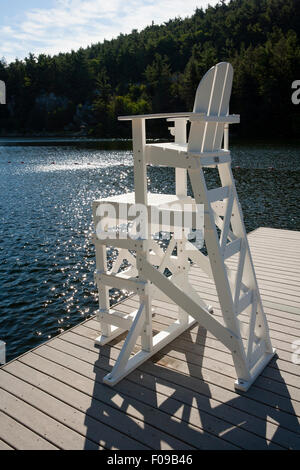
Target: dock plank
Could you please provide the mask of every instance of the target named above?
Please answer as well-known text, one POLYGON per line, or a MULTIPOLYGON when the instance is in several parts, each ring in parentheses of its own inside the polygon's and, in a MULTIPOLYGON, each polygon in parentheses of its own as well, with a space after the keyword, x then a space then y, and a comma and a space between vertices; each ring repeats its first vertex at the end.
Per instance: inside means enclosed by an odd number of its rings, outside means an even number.
MULTIPOLYGON (((173 420, 166 425, 166 416, 158 409, 154 409, 147 404, 140 403, 131 398, 130 403, 126 404, 128 399, 125 395, 117 393, 115 389, 107 390, 107 387, 100 382, 96 387, 94 373, 93 371, 94 365, 89 366, 71 355, 63 355, 60 352, 46 346, 39 349, 39 358, 30 358, 30 364, 27 360, 26 365, 39 364, 40 369, 45 372, 63 383, 67 384, 72 380, 72 385, 77 391, 78 396, 83 395, 78 392, 83 392, 89 396, 84 398, 91 406, 100 411, 104 408, 108 415, 108 421, 114 418, 114 422, 118 424, 118 428, 126 430, 127 434, 141 440, 144 444, 154 448, 159 444, 164 449, 175 447, 182 450, 196 448, 199 440, 199 430, 191 426, 188 428, 181 428, 178 420, 173 415, 173 420), (57 367, 54 371, 51 365, 54 360, 56 364, 63 365, 68 368, 62 374, 63 370, 57 367), (126 409, 126 413, 122 412, 123 408, 126 409), (146 427, 147 433, 142 432, 146 427), (57 369, 62 372, 57 374, 57 369)), ((227 448, 232 449, 237 446, 227 444, 221 440, 221 442, 208 434, 204 439, 208 448, 227 448)))
MULTIPOLYGON (((77 390, 70 386, 51 379, 52 377, 39 371, 38 366, 44 363, 41 357, 34 361, 37 357, 33 354, 24 356, 22 360, 26 360, 30 363, 30 367, 26 367, 18 361, 11 364, 9 370, 13 374, 27 382, 39 387, 54 397, 60 396, 66 405, 72 406, 73 403, 75 407, 74 412, 74 426, 91 441, 98 442, 101 447, 112 450, 130 450, 134 449, 143 450, 149 450, 149 446, 140 444, 128 435, 122 433, 99 420, 98 416, 101 420, 101 413, 103 414, 103 418, 106 422, 110 422, 110 415, 105 413, 103 410, 98 411, 91 408, 91 400, 85 400, 85 395, 77 393, 77 390), (82 412, 76 414, 76 409, 82 412)), ((63 367, 59 368, 53 361, 52 366, 56 371, 57 374, 61 371, 67 374, 67 370, 63 367)), ((111 423, 118 428, 119 424, 117 420, 111 423)))
POLYGON ((4 442, 5 441, 0 440, 0 450, 14 450, 14 448, 13 448, 4 442))
MULTIPOLYGON (((226 422, 221 421, 216 429, 227 429, 233 425, 237 425, 233 417, 237 418, 240 424, 239 431, 239 436, 244 438, 241 428, 244 427, 259 435, 259 426, 261 423, 256 417, 246 412, 241 413, 232 409, 229 405, 225 407, 222 403, 222 412, 219 417, 226 422), (228 410, 224 416, 224 408, 228 410)), ((176 385, 176 393, 174 393, 174 398, 180 399, 181 403, 186 401, 182 398, 186 397, 187 403, 192 402, 191 407, 195 401, 195 406, 198 410, 204 422, 207 423, 207 415, 212 413, 214 417, 218 416, 218 401, 211 398, 208 403, 206 396, 201 396, 201 391, 197 395, 196 400, 191 400, 190 391, 186 390, 177 398, 178 392, 178 385, 176 385), (201 397, 202 404, 199 402, 201 397)), ((156 363, 154 376, 145 371, 148 370, 144 365, 134 374, 129 376, 128 380, 132 382, 138 391, 138 383, 149 389, 149 383, 155 385, 157 394, 159 394, 160 384, 164 374, 164 368, 160 367, 161 363, 156 363), (147 379, 147 385, 144 384, 147 379)), ((55 347, 64 352, 69 356, 79 357, 92 364, 96 359, 87 351, 83 351, 79 348, 84 346, 84 342, 79 341, 80 347, 76 346, 72 343, 67 343, 63 340, 53 343, 51 347, 55 347)), ((112 357, 117 357, 118 350, 115 353, 111 350, 109 363, 105 362, 104 365, 100 359, 96 369, 103 369, 100 378, 100 382, 102 379, 102 374, 105 375, 112 365, 116 362, 112 357)), ((81 371, 93 379, 95 375, 90 366, 83 365, 81 371)), ((289 439, 285 444, 286 446, 296 441, 300 445, 299 440, 300 436, 296 437, 293 433, 289 433, 289 439)), ((253 445, 253 440, 255 436, 248 436, 249 441, 247 443, 243 438, 243 446, 245 447, 253 445)), ((258 441, 255 448, 264 448, 268 444, 258 441)), ((127 381, 117 385, 117 391, 121 387, 129 388, 127 381)), ((273 429, 273 424, 270 420, 269 427, 272 432, 277 429, 277 425, 274 425, 276 429, 273 429)), ((93 343, 91 340, 89 345, 85 343, 86 348, 90 347, 91 352, 93 349, 93 343)), ((210 386, 206 386, 208 396, 210 396, 209 390, 210 386)), ((62 356, 61 360, 67 360, 66 356, 62 356)), ((262 437, 267 441, 266 436, 262 433, 262 437)), ((166 394, 170 400, 171 393, 166 394)), ((220 389, 220 394, 224 393, 224 390, 220 389)), ((143 391, 141 396, 145 397, 145 392, 143 391)), ((266 414, 271 414, 269 409, 266 414)), ((235 397, 239 396, 235 393, 235 397)), ((191 416, 189 411, 188 416, 191 416)), ((274 445, 274 440, 271 445, 274 445)), ((164 386, 161 393, 163 393, 164 386)), ((80 367, 80 364, 76 364, 80 367)))
MULTIPOLYGON (((24 404, 24 409, 28 408, 29 414, 29 418, 28 422, 32 428, 35 424, 39 433, 44 428, 45 435, 49 436, 48 439, 61 448, 67 450, 71 449, 76 450, 86 449, 87 450, 96 450, 105 448, 85 439, 85 428, 81 429, 73 423, 76 421, 74 410, 62 402, 34 387, 3 370, 0 370, 0 381, 1 385, 0 396, 2 398, 4 390, 16 398, 15 401, 21 404, 21 413, 23 413, 22 401, 24 404), (33 421, 35 413, 37 416, 37 422, 33 421), (31 408, 27 405, 32 405, 40 411, 31 408), (78 432, 73 431, 74 427, 78 432), (68 427, 63 424, 68 423, 68 427), (78 431, 83 431, 79 435, 78 431)), ((26 423, 22 414, 22 420, 24 424, 26 423)), ((14 414, 18 411, 14 408, 14 414)))
POLYGON ((58 448, 36 434, 29 429, 25 426, 9 416, 4 413, 0 411, 0 438, 5 439, 5 441, 18 450, 58 450, 58 448))
MULTIPOLYGON (((107 373, 109 366, 103 366, 99 360, 99 366, 93 367, 93 362, 96 359, 86 350, 83 354, 80 349, 71 344, 64 344, 60 343, 58 346, 58 351, 67 351, 68 359, 65 354, 57 354, 56 357, 59 362, 68 361, 68 365, 72 370, 77 371, 98 382, 101 384, 103 378, 107 373), (89 365, 79 358, 79 353, 86 362, 89 360, 89 365), (71 362, 69 358, 71 356, 74 358, 71 362)), ((156 383, 156 395, 150 395, 144 387, 139 384, 139 380, 133 381, 126 380, 116 387, 116 392, 128 395, 130 397, 137 397, 148 405, 152 402, 157 407, 162 400, 165 404, 164 409, 165 413, 171 405, 173 409, 180 409, 182 404, 169 396, 168 405, 166 404, 165 397, 162 398, 157 389, 159 382, 156 383)), ((199 423, 199 413, 194 414, 194 410, 189 410, 188 414, 189 418, 188 422, 193 425, 197 425, 201 429, 201 423, 199 423)), ((220 423, 214 418, 210 417, 205 413, 201 416, 203 420, 212 422, 209 434, 216 428, 216 422, 220 427, 220 423)), ((186 439, 189 434, 186 429, 183 422, 181 432, 179 427, 177 436, 184 435, 186 439)), ((205 438, 201 434, 201 443, 208 449, 209 443, 205 442, 205 438)), ((157 410, 149 409, 150 414, 148 418, 152 419, 152 412, 157 416, 157 410)), ((53 352, 47 352, 43 349, 43 354, 49 357, 53 357, 53 352)), ((243 431, 241 431, 241 443, 245 438, 243 431)), ((170 422, 163 425, 170 430, 170 422)), ((263 443, 258 440, 256 444, 264 447, 263 443)), ((164 419, 156 421, 162 425, 164 419)), ((195 444, 199 445, 199 436, 195 444)), ((247 435, 249 439, 254 436, 247 435)), ((174 412, 173 417, 178 416, 174 412)), ((140 410, 144 408, 139 405, 140 410)), ((214 440, 212 440, 214 447, 215 445, 214 440)), ((181 420, 185 421, 184 416, 181 420)), ((165 420, 168 418, 163 416, 165 420)), ((212 437, 206 436, 210 439, 212 437)), ((115 363, 115 361, 110 362, 115 363)))
MULTIPOLYGON (((234 380, 229 375, 225 375, 226 371, 223 374, 223 364, 220 365, 215 361, 204 362, 203 357, 199 357, 198 363, 194 364, 190 359, 190 354, 186 353, 186 358, 183 353, 180 359, 180 353, 175 347, 175 342, 171 344, 174 348, 168 347, 157 354, 154 358, 155 364, 165 366, 177 371, 186 375, 194 374, 195 376, 209 385, 216 384, 221 388, 220 395, 226 389, 230 391, 234 391, 234 380)), ((299 416, 300 410, 300 403, 297 401, 293 402, 293 409, 290 405, 290 399, 277 394, 277 384, 273 382, 273 386, 270 389, 258 387, 255 383, 251 389, 253 398, 264 403, 272 406, 281 411, 290 413, 291 411, 299 416)), ((113 363, 112 360, 116 360, 121 346, 120 342, 113 347, 105 348, 101 348, 101 355, 109 359, 109 364, 112 368, 113 363)), ((247 397, 249 397, 250 392, 247 392, 247 397)), ((72 345, 74 340, 71 340, 72 345)))

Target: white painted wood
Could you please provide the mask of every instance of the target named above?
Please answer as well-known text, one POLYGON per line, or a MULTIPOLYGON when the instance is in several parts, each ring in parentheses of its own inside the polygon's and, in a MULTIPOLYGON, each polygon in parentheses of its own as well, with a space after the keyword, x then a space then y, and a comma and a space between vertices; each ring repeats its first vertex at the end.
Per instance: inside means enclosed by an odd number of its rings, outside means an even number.
POLYGON ((170 327, 154 336, 153 341, 153 347, 151 352, 147 352, 142 350, 129 359, 125 367, 121 370, 117 372, 114 369, 112 374, 110 374, 104 378, 103 382, 110 386, 114 386, 118 384, 121 380, 127 376, 137 368, 152 357, 158 352, 183 333, 188 329, 195 325, 196 322, 193 317, 189 316, 188 322, 185 324, 180 323, 179 320, 173 323, 170 327))
MULTIPOLYGON (((250 373, 246 364, 246 356, 243 345, 238 321, 234 313, 234 306, 227 271, 224 262, 220 247, 219 240, 214 220, 214 216, 210 206, 208 191, 205 181, 203 171, 190 170, 189 174, 194 193, 195 199, 199 204, 204 200, 205 206, 205 240, 213 274, 214 279, 222 310, 223 317, 227 328, 237 340, 233 353, 233 359, 238 376, 246 380, 250 380, 250 373)), ((213 334, 220 339, 220 337, 214 330, 213 334)))
POLYGON ((97 235, 93 233, 92 240, 93 244, 97 247, 102 245, 111 247, 128 249, 133 251, 137 249, 146 249, 146 248, 148 244, 147 240, 137 240, 130 238, 121 238, 117 237, 114 239, 108 239, 102 240, 98 239, 97 235))
POLYGON ((122 372, 127 364, 130 356, 132 352, 134 346, 142 330, 145 319, 145 305, 141 304, 140 308, 135 317, 135 319, 121 351, 115 366, 111 374, 110 374, 105 378, 106 383, 114 382, 122 372))
POLYGON ((234 305, 237 306, 239 301, 241 289, 242 279, 245 262, 246 250, 246 246, 243 239, 242 241, 241 239, 241 246, 239 259, 238 263, 238 267, 235 279, 233 294, 234 298, 234 305))
POLYGON ((220 165, 219 170, 220 178, 223 185, 227 185, 229 182, 233 182, 232 188, 235 198, 233 209, 233 215, 231 221, 231 225, 234 232, 238 237, 242 238, 246 247, 245 263, 243 275, 242 285, 246 285, 246 287, 255 291, 258 301, 258 307, 257 311, 264 337, 267 352, 272 353, 273 349, 270 338, 267 321, 263 308, 259 290, 257 281, 253 262, 245 228, 242 209, 238 199, 231 168, 229 164, 220 165))
POLYGON ((220 163, 231 162, 231 153, 222 149, 215 151, 211 151, 203 152, 198 149, 189 149, 187 145, 172 143, 165 143, 163 144, 147 144, 146 149, 147 163, 156 166, 164 166, 177 168, 192 169, 208 166, 215 166, 220 163))
POLYGON ((186 255, 199 267, 211 278, 213 278, 213 276, 211 268, 210 261, 208 257, 204 255, 190 243, 186 242, 186 255))
POLYGON ((128 251, 130 250, 120 249, 116 260, 111 271, 110 270, 110 274, 118 274, 121 267, 124 261, 125 260, 126 260, 131 264, 130 271, 130 277, 136 277, 138 274, 136 267, 136 258, 128 251))
POLYGON ((226 186, 225 187, 221 187, 210 190, 207 192, 207 196, 209 203, 225 199, 229 197, 230 189, 230 187, 226 186))
MULTIPOLYGON (((215 167, 219 164, 226 163, 231 163, 231 156, 229 152, 219 151, 217 156, 212 156, 207 153, 200 156, 200 162, 202 167, 215 167)), ((199 157, 199 155, 195 153, 195 156, 199 157)), ((192 151, 188 154, 193 155, 192 151)))
POLYGON ((119 312, 113 311, 115 310, 110 310, 109 312, 105 311, 101 312, 100 310, 97 315, 100 320, 101 323, 105 323, 122 329, 125 330, 129 330, 131 327, 135 316, 137 312, 138 311, 135 311, 130 314, 125 314, 123 315, 119 312))
MULTIPOLYGON (((146 208, 148 205, 148 191, 147 186, 148 182, 147 178, 146 145, 146 138, 145 119, 132 119, 133 150, 134 164, 135 198, 135 204, 139 204, 146 208)), ((138 271, 138 279, 145 284, 145 289, 141 293, 138 288, 137 292, 140 296, 140 301, 143 306, 143 323, 141 323, 141 336, 142 348, 144 351, 151 352, 153 347, 152 326, 152 316, 151 299, 149 295, 150 291, 150 283, 144 278, 143 271, 143 264, 148 258, 149 254, 149 250, 137 249, 136 254, 136 267, 138 271)), ((144 230, 148 229, 148 235, 150 230, 149 220, 144 219, 139 223, 144 224, 144 230)), ((131 331, 138 326, 133 326, 129 334, 135 338, 135 332, 131 331)), ((121 367, 118 363, 115 368, 121 367)))
POLYGON ((229 193, 229 197, 227 199, 225 203, 226 211, 225 209, 225 214, 223 222, 221 239, 220 244, 222 253, 223 251, 224 253, 227 243, 228 235, 230 227, 230 223, 232 215, 232 210, 234 199, 231 189, 230 189, 229 193))
MULTIPOLYGON (((106 246, 97 244, 96 249, 96 271, 100 271, 104 272, 107 271, 107 250, 106 246)), ((107 285, 102 283, 98 285, 99 299, 99 309, 103 311, 104 310, 108 311, 110 307, 109 293, 109 289, 107 285)), ((106 323, 100 323, 101 325, 102 334, 106 337, 110 337, 112 334, 112 330, 111 326, 106 323)), ((100 317, 99 320, 100 322, 100 317)))
MULTIPOLYGON (((241 246, 241 239, 237 239, 225 246, 224 253, 224 260, 226 260, 231 257, 235 255, 240 252, 241 246)), ((221 248, 222 250, 222 247, 221 248)))
POLYGON ((211 316, 207 309, 205 309, 187 295, 184 291, 179 288, 166 277, 158 271, 149 263, 147 263, 145 268, 149 279, 163 292, 168 295, 174 300, 176 304, 180 306, 198 321, 201 325, 209 330, 214 332, 220 341, 230 349, 234 348, 237 344, 237 337, 232 332, 227 329, 211 316))
POLYGON ((95 340, 95 344, 100 346, 104 346, 108 344, 112 341, 117 338, 126 331, 122 328, 112 326, 111 329, 111 333, 109 337, 102 334, 98 337, 95 340))
POLYGON ((147 205, 147 193, 148 195, 147 186, 147 169, 145 157, 146 134, 145 125, 145 119, 135 119, 132 124, 133 140, 134 173, 135 185, 135 203, 147 205))
POLYGON ((173 143, 158 145, 160 144, 147 144, 146 149, 147 163, 152 165, 159 166, 164 166, 176 168, 181 168, 185 169, 190 168, 198 168, 200 164, 199 160, 195 158, 187 153, 187 146, 185 146, 173 143))
MULTIPOLYGON (((187 119, 174 119, 174 130, 175 144, 181 145, 179 144, 187 145, 187 119)), ((187 196, 187 173, 186 169, 176 168, 175 172, 176 196, 187 196)))
POLYGON ((96 271, 95 276, 95 281, 100 288, 101 285, 105 285, 117 289, 125 289, 131 292, 144 295, 146 287, 146 283, 138 278, 132 278, 128 276, 126 271, 118 274, 118 275, 109 274, 104 272, 96 271))
POLYGON ((253 300, 253 296, 254 292, 251 290, 250 290, 245 294, 244 294, 242 298, 239 301, 237 311, 237 315, 239 315, 241 313, 252 304, 253 300))
POLYGON ((243 392, 247 392, 262 372, 269 363, 272 360, 276 353, 276 352, 275 348, 271 353, 265 353, 261 356, 260 360, 256 363, 256 367, 251 371, 251 376, 250 380, 237 379, 236 383, 235 381, 235 386, 236 390, 239 390, 243 392))
POLYGON ((224 150, 226 150, 226 152, 229 148, 229 125, 227 122, 224 127, 224 150))
POLYGON ((189 120, 190 122, 201 121, 205 123, 219 123, 223 124, 224 123, 228 125, 229 124, 236 124, 240 123, 240 116, 238 115, 230 115, 224 116, 214 115, 206 116, 208 115, 199 114, 195 113, 195 114, 189 116, 189 120))
POLYGON ((257 316, 256 309, 257 311, 257 299, 255 295, 256 294, 251 291, 250 291, 252 295, 252 302, 250 315, 250 319, 248 331, 248 335, 247 354, 247 359, 249 367, 251 367, 251 363, 253 359, 253 351, 255 332, 255 327, 257 316))

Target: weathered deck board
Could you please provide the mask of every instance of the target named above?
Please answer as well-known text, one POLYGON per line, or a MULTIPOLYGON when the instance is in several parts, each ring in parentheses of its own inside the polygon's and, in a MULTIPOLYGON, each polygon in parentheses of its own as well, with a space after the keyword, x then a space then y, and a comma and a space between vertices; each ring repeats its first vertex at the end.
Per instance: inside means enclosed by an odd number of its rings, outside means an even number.
POLYGON ((19 450, 58 450, 58 448, 42 438, 37 434, 33 432, 28 428, 6 414, 1 412, 0 413, 0 436, 7 442, 15 448, 19 450))
MULTIPOLYGON (((300 449, 300 365, 292 363, 292 342, 300 339, 300 232, 261 228, 248 235, 264 306, 268 318, 271 338, 278 354, 246 394, 238 394, 234 388, 235 372, 230 354, 220 342, 198 325, 186 332, 111 390, 101 381, 114 364, 124 341, 124 335, 100 350, 93 341, 99 333, 99 324, 93 319, 89 320, 8 364, 0 370, 0 449, 141 449, 282 449, 287 448, 300 449)), ((214 285, 198 268, 192 267, 190 280, 206 301, 214 304, 214 315, 221 321, 221 314, 214 285)), ((176 315, 176 306, 171 303, 156 301, 153 328, 158 331, 170 324, 176 315)), ((120 311, 127 312, 137 305, 137 298, 131 297, 117 306, 120 311)), ((247 316, 243 313, 240 317, 242 322, 247 322, 247 316)), ((236 261, 233 256, 230 265, 235 269, 236 261)))

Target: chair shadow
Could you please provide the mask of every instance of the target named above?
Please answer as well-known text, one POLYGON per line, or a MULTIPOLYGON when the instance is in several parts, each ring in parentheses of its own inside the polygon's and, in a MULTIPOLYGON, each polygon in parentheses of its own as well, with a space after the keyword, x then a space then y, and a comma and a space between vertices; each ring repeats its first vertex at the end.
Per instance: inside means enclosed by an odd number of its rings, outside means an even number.
POLYGON ((189 351, 177 347, 178 339, 170 344, 113 388, 103 385, 103 379, 111 370, 118 351, 115 347, 120 342, 120 338, 99 350, 99 356, 94 365, 95 382, 91 404, 85 415, 86 435, 85 450, 91 449, 91 443, 98 443, 107 449, 133 450, 152 449, 158 450, 169 449, 181 450, 188 449, 274 449, 287 448, 300 449, 299 422, 295 414, 290 395, 274 359, 272 363, 274 384, 278 384, 280 391, 278 395, 260 387, 259 378, 255 386, 245 394, 223 388, 224 399, 220 398, 221 388, 216 399, 213 391, 223 383, 206 383, 202 374, 206 337, 206 331, 198 325, 196 343, 188 331, 184 339, 189 341, 189 351), (174 352, 184 356, 186 371, 175 370, 179 362, 174 356, 174 352), (194 361, 197 353, 197 365, 194 361))

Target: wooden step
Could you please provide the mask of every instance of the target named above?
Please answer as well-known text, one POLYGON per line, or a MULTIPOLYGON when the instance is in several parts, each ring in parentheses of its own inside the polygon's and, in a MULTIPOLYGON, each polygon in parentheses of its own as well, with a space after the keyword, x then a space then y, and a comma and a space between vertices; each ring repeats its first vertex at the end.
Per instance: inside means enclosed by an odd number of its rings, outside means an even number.
POLYGON ((104 310, 98 310, 96 313, 98 318, 101 323, 105 323, 105 324, 114 326, 125 330, 129 330, 131 327, 135 317, 137 310, 136 310, 129 314, 123 314, 120 312, 113 310, 108 311, 104 310))
POLYGON ((113 274, 96 270, 94 276, 96 285, 103 284, 116 289, 124 289, 130 292, 136 293, 140 295, 145 294, 146 282, 140 280, 139 278, 131 277, 127 273, 131 271, 130 267, 129 270, 124 271, 118 274, 113 274))
POLYGON ((229 197, 230 191, 230 187, 226 186, 222 187, 221 187, 213 189, 208 191, 208 201, 211 203, 225 199, 229 197))
POLYGON ((224 256, 224 261, 229 258, 240 252, 241 248, 241 243, 242 239, 236 239, 230 243, 225 247, 224 256))

